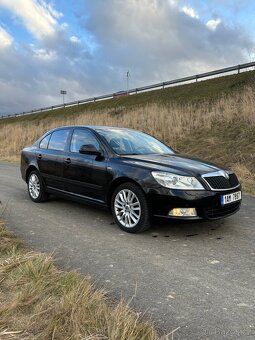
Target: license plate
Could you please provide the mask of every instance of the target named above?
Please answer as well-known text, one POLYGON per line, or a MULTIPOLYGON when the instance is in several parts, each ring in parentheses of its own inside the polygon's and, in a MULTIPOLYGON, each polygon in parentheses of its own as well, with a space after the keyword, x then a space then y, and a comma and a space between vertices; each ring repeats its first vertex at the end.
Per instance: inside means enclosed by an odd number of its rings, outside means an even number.
POLYGON ((239 191, 237 192, 225 195, 222 195, 221 198, 221 204, 222 206, 228 204, 241 200, 242 196, 241 198, 242 194, 241 196, 241 191, 239 191))

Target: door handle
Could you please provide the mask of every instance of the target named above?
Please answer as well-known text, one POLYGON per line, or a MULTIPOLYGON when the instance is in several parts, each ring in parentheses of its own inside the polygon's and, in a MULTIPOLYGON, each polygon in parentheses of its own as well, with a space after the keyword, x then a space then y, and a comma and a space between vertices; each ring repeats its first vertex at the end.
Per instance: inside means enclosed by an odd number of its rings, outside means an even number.
POLYGON ((71 159, 70 158, 66 158, 65 161, 66 164, 70 164, 71 163, 71 159))
POLYGON ((36 157, 40 160, 42 159, 42 155, 40 154, 36 157))

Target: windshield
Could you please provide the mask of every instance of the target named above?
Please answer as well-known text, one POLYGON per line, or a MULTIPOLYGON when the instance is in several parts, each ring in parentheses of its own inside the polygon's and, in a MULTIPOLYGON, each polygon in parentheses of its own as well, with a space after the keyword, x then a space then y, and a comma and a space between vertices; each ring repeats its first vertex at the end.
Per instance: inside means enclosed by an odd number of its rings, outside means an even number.
POLYGON ((113 128, 111 129, 98 129, 96 130, 106 141, 109 145, 113 151, 120 155, 126 155, 153 154, 171 154, 175 153, 168 147, 156 139, 151 136, 141 132, 133 130, 113 128))

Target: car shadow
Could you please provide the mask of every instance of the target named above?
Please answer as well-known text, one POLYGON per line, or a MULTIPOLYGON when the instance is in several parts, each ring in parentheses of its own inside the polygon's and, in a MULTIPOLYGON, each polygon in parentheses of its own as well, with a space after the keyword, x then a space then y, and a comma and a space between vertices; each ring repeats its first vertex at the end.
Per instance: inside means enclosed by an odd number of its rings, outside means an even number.
MULTIPOLYGON (((224 219, 212 221, 206 221, 202 220, 194 221, 183 221, 154 217, 152 220, 152 224, 150 228, 146 231, 138 235, 145 235, 156 238, 161 237, 169 238, 167 237, 188 238, 197 237, 200 235, 211 235, 215 232, 220 231, 222 236, 222 237, 229 232, 233 223, 233 218, 229 217, 224 219)), ((51 196, 49 201, 58 203, 60 206, 65 205, 65 209, 66 207, 67 201, 71 211, 78 210, 84 211, 85 210, 93 215, 97 215, 103 221, 105 221, 105 224, 110 225, 115 229, 116 227, 116 232, 119 232, 119 228, 116 224, 108 208, 102 207, 98 208, 98 206, 92 203, 84 203, 54 196, 51 196)), ((130 236, 133 234, 129 234, 130 236)))
POLYGON ((231 226, 231 218, 219 220, 212 221, 208 221, 200 220, 195 222, 193 221, 183 221, 173 220, 161 218, 154 218, 152 224, 151 228, 145 233, 150 234, 155 238, 159 236, 168 237, 189 238, 196 237, 200 235, 212 235, 216 231, 220 231, 222 236, 226 233, 228 233, 231 226))

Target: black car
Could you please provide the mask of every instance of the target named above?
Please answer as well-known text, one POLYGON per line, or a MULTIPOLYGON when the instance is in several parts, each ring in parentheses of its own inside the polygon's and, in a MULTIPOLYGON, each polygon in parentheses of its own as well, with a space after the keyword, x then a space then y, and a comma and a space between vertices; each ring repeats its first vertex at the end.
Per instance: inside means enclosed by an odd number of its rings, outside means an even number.
POLYGON ((144 231, 150 226, 150 222, 153 215, 169 218, 190 220, 203 219, 211 220, 226 217, 238 211, 241 203, 241 187, 237 177, 232 171, 200 160, 185 157, 176 153, 172 149, 150 135, 135 130, 117 127, 95 126, 69 126, 57 128, 47 132, 31 146, 24 149, 21 154, 21 170, 22 178, 26 181, 30 198, 35 202, 41 202, 47 200, 49 194, 53 194, 95 203, 110 208, 117 224, 125 231, 134 233, 144 231))

